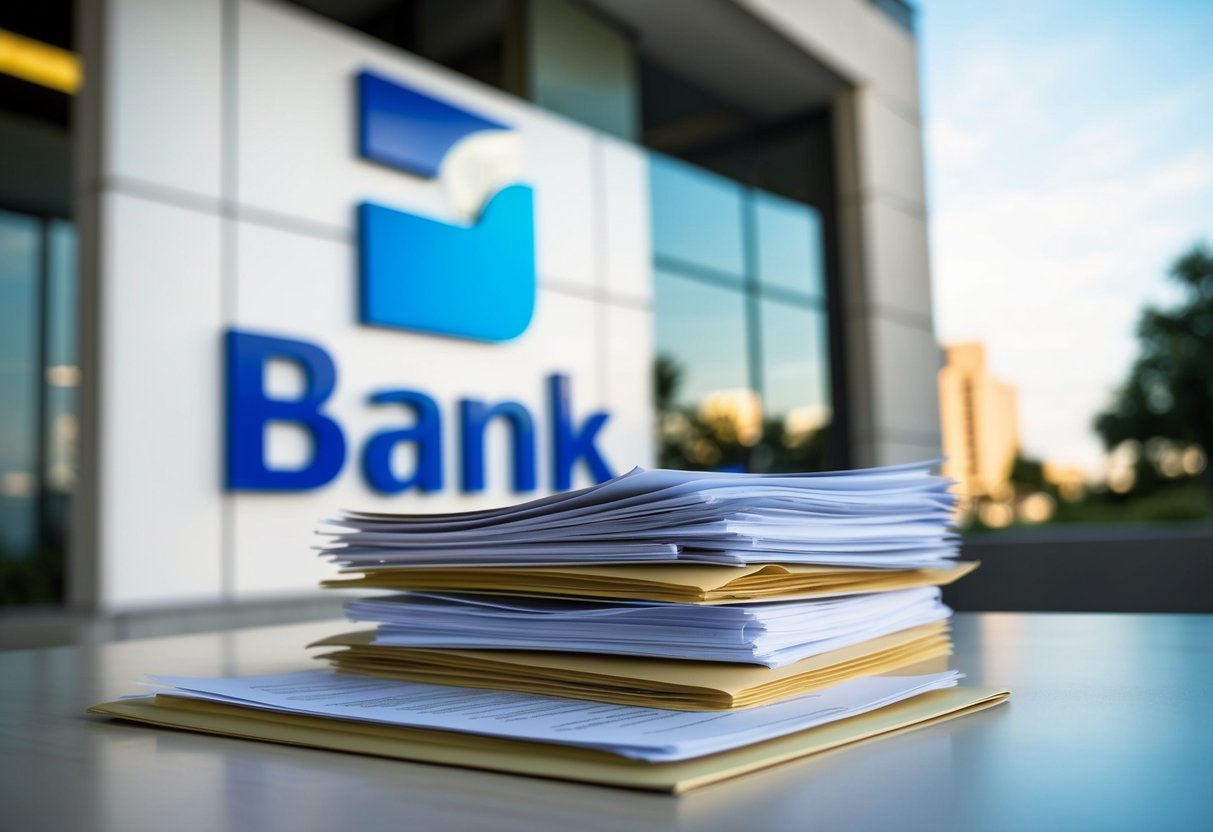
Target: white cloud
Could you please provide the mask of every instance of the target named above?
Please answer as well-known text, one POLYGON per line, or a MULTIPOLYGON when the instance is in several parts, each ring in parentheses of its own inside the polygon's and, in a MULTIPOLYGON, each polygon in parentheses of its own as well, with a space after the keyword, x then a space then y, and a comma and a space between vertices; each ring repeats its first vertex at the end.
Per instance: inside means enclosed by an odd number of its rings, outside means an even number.
MULTIPOLYGON (((1101 141, 1099 125, 1050 153, 1046 165, 1000 171, 1001 187, 946 186, 940 189, 931 228, 939 331, 943 341, 979 339, 987 343, 993 370, 1020 388, 1021 434, 1029 453, 1080 464, 1094 471, 1099 468, 1100 448, 1090 426, 1094 414, 1104 406, 1135 354, 1134 328, 1142 303, 1169 298, 1162 276, 1171 259, 1207 230, 1213 204, 1213 153, 1197 151, 1153 165, 1140 162, 1136 144, 1125 136, 1115 142, 1101 141), (1043 175, 1045 167, 1074 171, 1074 175, 1052 179, 1043 175), (1113 167, 1118 175, 1090 176, 1090 172, 1113 167), (1093 148, 1103 148, 1103 157, 1093 158, 1093 148)), ((994 142, 984 153, 988 165, 1000 143, 994 142)))
POLYGON ((964 127, 943 119, 928 122, 926 139, 934 157, 947 159, 951 164, 966 164, 978 159, 985 150, 993 137, 990 131, 964 127))

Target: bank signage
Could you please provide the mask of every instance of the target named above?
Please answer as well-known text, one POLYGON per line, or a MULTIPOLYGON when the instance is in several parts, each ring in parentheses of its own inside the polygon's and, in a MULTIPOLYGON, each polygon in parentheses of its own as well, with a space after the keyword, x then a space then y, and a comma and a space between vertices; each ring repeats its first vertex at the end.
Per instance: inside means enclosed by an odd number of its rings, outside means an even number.
MULTIPOLYGON (((386 166, 385 175, 407 176, 446 188, 456 216, 454 223, 366 200, 357 205, 357 263, 358 319, 363 324, 482 342, 484 350, 519 337, 530 327, 536 304, 535 213, 532 189, 517 180, 517 132, 502 122, 368 71, 357 74, 358 154, 369 163, 386 166)), ((225 338, 226 426, 226 481, 228 489, 244 491, 299 491, 322 487, 336 479, 356 449, 365 483, 382 494, 441 491, 455 480, 466 494, 485 490, 486 430, 492 422, 506 425, 509 437, 510 483, 518 493, 541 487, 536 464, 538 441, 546 441, 551 462, 549 486, 556 491, 571 488, 575 466, 583 463, 594 482, 613 476, 596 443, 610 416, 596 411, 578 422, 572 411, 571 378, 555 371, 531 382, 544 388, 545 406, 538 416, 518 401, 465 397, 445 406, 428 393, 405 385, 367 391, 366 406, 395 408, 408 421, 366 437, 357 450, 335 415, 325 406, 338 388, 339 368, 331 351, 310 339, 232 329, 225 338), (310 454, 303 464, 287 468, 270 464, 267 454, 267 432, 277 422, 303 428, 310 440, 310 454), (275 361, 292 363, 302 372, 303 389, 290 398, 270 394, 266 385, 268 366, 275 361), (458 477, 445 470, 442 450, 447 432, 457 435, 458 477), (399 471, 392 462, 401 443, 412 445, 411 470, 399 471)))
MULTIPOLYGON (((489 195, 476 222, 466 225, 449 223, 365 201, 358 208, 360 315, 364 323, 495 342, 516 338, 527 329, 534 311, 536 289, 534 207, 531 187, 513 182, 489 195)), ((364 158, 425 179, 438 179, 445 169, 450 177, 476 178, 479 168, 491 176, 507 165, 512 130, 506 125, 368 72, 358 74, 359 154, 364 158)))

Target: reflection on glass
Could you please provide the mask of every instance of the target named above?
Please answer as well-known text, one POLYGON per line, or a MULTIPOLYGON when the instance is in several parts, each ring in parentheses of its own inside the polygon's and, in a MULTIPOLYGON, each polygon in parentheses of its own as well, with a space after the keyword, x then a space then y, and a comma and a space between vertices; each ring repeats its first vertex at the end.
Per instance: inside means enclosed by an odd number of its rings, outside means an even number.
POLYGON ((791 471, 808 470, 823 467, 828 428, 832 418, 829 376, 828 334, 825 313, 818 309, 802 307, 765 299, 760 302, 762 377, 763 404, 765 413, 762 445, 755 451, 753 463, 756 468, 768 471, 791 471))
POLYGON ((758 277, 763 286, 787 289, 815 298, 824 297, 824 265, 821 215, 812 207, 759 191, 754 197, 754 206, 758 277))
POLYGON ((655 276, 655 315, 660 324, 656 334, 657 361, 656 378, 660 464, 665 467, 709 469, 744 466, 749 446, 757 442, 760 421, 755 393, 748 389, 744 294, 659 270, 655 276))
POLYGON ((68 222, 0 211, 0 604, 61 601, 69 494, 75 484, 78 382, 76 311, 76 245, 74 227, 68 222))
POLYGON ((747 384, 744 296, 740 293, 658 270, 655 276, 655 313, 661 324, 656 334, 657 354, 672 359, 680 368, 679 380, 669 402, 676 407, 697 408, 706 397, 719 391, 746 388, 747 384))
POLYGON ((650 156, 650 172, 653 238, 654 251, 658 258, 669 258, 692 267, 700 267, 741 280, 745 277, 745 251, 743 233, 743 189, 739 184, 667 157, 650 156))
POLYGON ((77 303, 76 238, 74 226, 66 221, 54 220, 48 226, 47 296, 46 323, 45 411, 43 415, 44 468, 42 475, 45 490, 44 527, 53 538, 47 543, 62 552, 69 513, 69 496, 76 482, 77 436, 77 389, 79 382, 76 317, 77 303))
POLYGON ((667 467, 716 470, 777 471, 817 470, 824 467, 833 408, 830 393, 830 366, 826 328, 823 233, 820 214, 809 206, 741 186, 681 162, 655 156, 650 159, 656 282, 655 299, 657 361, 655 371, 660 464, 667 467))
POLYGON ((8 560, 25 556, 36 545, 37 529, 36 503, 37 479, 37 406, 39 390, 38 355, 38 329, 39 277, 41 253, 41 224, 35 218, 0 212, 0 559, 8 560))
POLYGON ((539 107, 565 115, 591 127, 633 141, 637 138, 639 112, 634 47, 629 37, 592 10, 575 3, 537 3, 529 5, 523 17, 528 28, 528 62, 530 97, 539 107))

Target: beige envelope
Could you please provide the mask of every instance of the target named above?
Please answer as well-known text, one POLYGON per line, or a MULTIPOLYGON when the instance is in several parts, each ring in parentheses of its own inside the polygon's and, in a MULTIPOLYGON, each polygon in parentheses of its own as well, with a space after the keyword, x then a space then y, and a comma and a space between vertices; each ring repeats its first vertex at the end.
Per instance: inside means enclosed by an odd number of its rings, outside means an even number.
POLYGON ((552 595, 600 598, 716 604, 763 600, 788 600, 895 590, 922 586, 950 584, 979 566, 977 562, 960 562, 950 568, 905 570, 865 569, 779 564, 754 565, 745 567, 682 564, 664 565, 467 568, 397 568, 378 570, 345 570, 362 574, 358 577, 325 581, 324 586, 334 588, 372 588, 552 595))
POLYGON ((403 648, 373 645, 374 630, 329 637, 310 646, 338 646, 346 649, 320 655, 340 671, 420 682, 545 694, 621 704, 687 710, 718 710, 751 707, 810 692, 859 676, 884 673, 951 653, 947 622, 933 622, 814 656, 776 669, 753 665, 574 653, 403 648))

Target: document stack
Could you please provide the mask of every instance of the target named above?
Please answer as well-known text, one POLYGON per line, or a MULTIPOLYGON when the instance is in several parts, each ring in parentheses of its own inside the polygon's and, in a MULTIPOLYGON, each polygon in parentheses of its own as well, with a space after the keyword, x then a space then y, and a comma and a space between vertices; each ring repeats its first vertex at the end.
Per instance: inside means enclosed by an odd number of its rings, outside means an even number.
POLYGON ((320 644, 339 649, 326 655, 338 670, 411 681, 507 690, 670 709, 710 710, 752 707, 946 655, 951 649, 939 588, 973 567, 956 561, 958 541, 948 526, 954 506, 947 481, 916 465, 858 471, 791 475, 720 474, 638 469, 599 486, 500 509, 442 516, 347 513, 332 522, 334 540, 322 550, 355 577, 329 585, 409 590, 399 594, 350 601, 346 612, 355 621, 375 623, 378 629, 329 638, 320 644))
POLYGON ((976 566, 959 561, 948 482, 922 464, 857 471, 790 475, 697 473, 639 469, 594 487, 492 510, 440 515, 346 513, 326 524, 322 554, 338 563, 344 576, 326 585, 380 590, 381 594, 347 601, 348 617, 377 626, 319 641, 334 669, 241 679, 153 678, 161 687, 153 699, 119 701, 95 709, 122 718, 266 740, 614 785, 677 792, 860 739, 977 710, 1003 701, 1007 692, 960 687, 955 671, 892 675, 949 655, 948 617, 938 589, 976 566))

